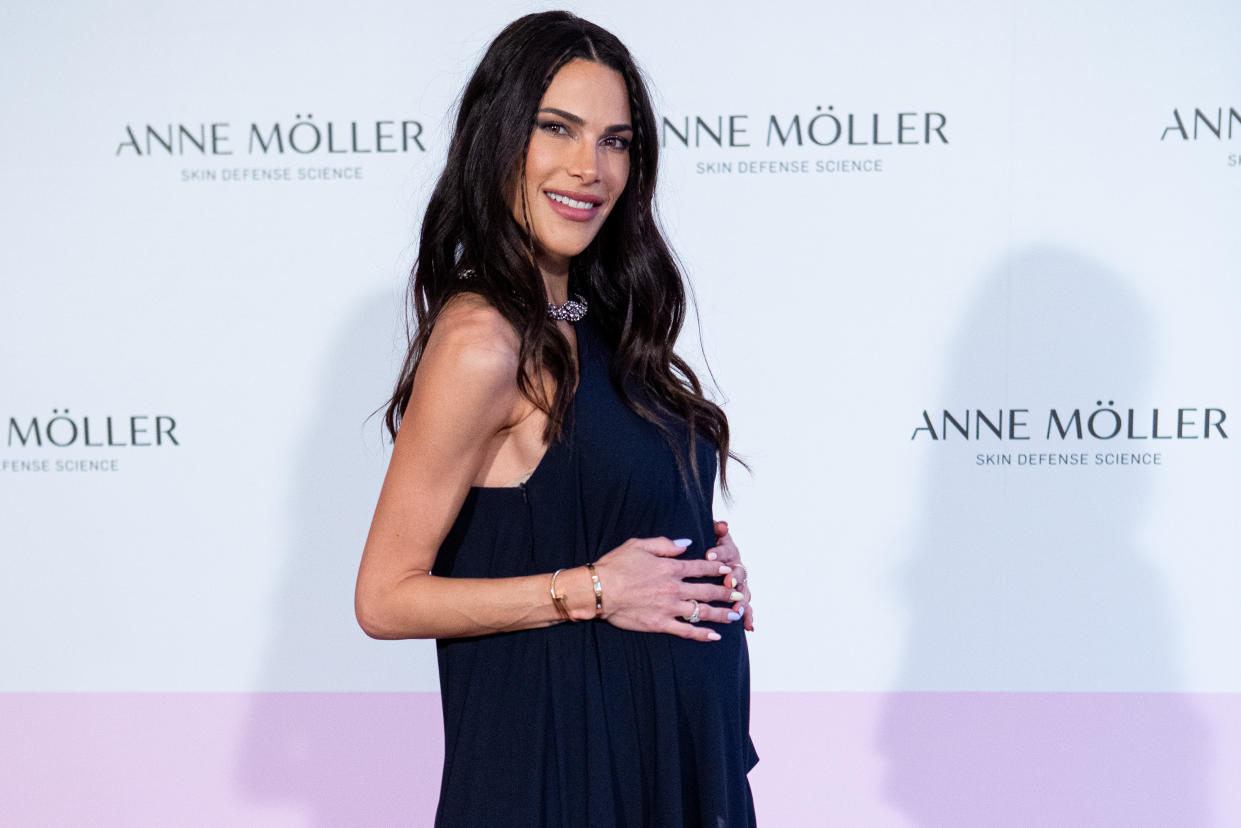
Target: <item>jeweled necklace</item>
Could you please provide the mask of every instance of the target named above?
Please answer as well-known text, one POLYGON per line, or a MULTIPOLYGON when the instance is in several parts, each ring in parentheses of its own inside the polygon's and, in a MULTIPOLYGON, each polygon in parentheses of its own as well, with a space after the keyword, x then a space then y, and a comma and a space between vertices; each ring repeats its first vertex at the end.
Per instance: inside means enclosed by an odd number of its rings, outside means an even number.
POLYGON ((547 306, 547 312, 551 320, 577 322, 583 319, 587 313, 588 307, 586 300, 581 295, 576 295, 561 305, 557 305, 549 302, 547 306))
MULTIPOLYGON (((559 306, 549 302, 547 306, 547 312, 551 320, 577 322, 584 318, 588 309, 587 301, 580 295, 575 296, 559 306)), ((457 279, 467 280, 475 276, 475 271, 471 269, 464 269, 458 274, 457 279)))

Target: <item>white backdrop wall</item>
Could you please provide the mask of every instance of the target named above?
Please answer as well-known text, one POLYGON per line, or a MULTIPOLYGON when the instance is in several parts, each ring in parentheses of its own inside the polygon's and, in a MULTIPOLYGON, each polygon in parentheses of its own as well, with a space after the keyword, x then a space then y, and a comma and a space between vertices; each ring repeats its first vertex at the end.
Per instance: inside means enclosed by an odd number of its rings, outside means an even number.
MULTIPOLYGON (((1178 824, 1241 825, 1241 804, 1227 780, 1241 770, 1239 434, 1241 427, 1241 197, 1241 6, 1203 3, 884 3, 867 5, 573 4, 626 41, 650 76, 663 129, 661 213, 696 291, 701 324, 686 331, 680 350, 698 366, 706 355, 752 476, 736 470, 732 506, 717 499, 753 569, 758 630, 751 637, 759 814, 772 824, 1016 824, 1179 813, 1178 824), (951 743, 974 781, 935 779, 929 733, 951 743), (1090 758, 1078 771, 1115 796, 1092 802, 1053 770, 1069 753, 1090 758), (1006 796, 969 800, 980 779, 1006 796), (1116 771, 1116 760, 1138 754, 1137 770, 1116 771)), ((215 810, 197 817, 278 824, 423 823, 434 808, 437 683, 432 643, 368 641, 352 620, 352 580, 387 457, 376 416, 402 356, 402 296, 421 210, 443 160, 454 99, 490 39, 528 3, 66 4, 3 9, 0 292, 0 503, 3 509, 0 662, 10 738, 42 745, 39 761, 6 760, 0 788, 30 822, 75 822, 70 801, 110 803, 109 763, 197 776, 215 810), (422 798, 367 812, 340 780, 326 800, 307 765, 354 748, 315 729, 334 714, 408 766, 422 798), (208 722, 216 758, 183 767, 152 760, 185 721, 208 722), (67 743, 77 743, 77 779, 32 795, 28 774, 62 774, 67 743), (117 707, 161 727, 124 736, 98 729, 117 707), (310 744, 296 774, 284 762, 310 744)), ((161 824, 192 800, 125 783, 142 794, 119 822, 161 824)))

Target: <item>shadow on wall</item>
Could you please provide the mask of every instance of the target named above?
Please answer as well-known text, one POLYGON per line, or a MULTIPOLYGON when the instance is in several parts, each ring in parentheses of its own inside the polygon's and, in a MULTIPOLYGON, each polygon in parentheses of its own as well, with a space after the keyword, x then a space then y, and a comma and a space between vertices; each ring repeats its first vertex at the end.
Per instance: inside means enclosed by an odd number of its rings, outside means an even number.
POLYGON ((309 413, 300 459, 288 472, 290 498, 285 569, 272 605, 271 638, 261 672, 251 686, 261 690, 305 690, 317 692, 255 692, 237 762, 237 786, 243 796, 261 805, 301 809, 310 825, 412 825, 421 813, 433 814, 442 760, 442 730, 436 693, 368 693, 349 690, 425 686, 435 673, 434 648, 431 642, 381 642, 369 640, 358 626, 353 613, 353 592, 359 560, 387 460, 380 447, 381 414, 366 420, 395 380, 387 360, 398 310, 386 293, 364 304, 344 325, 324 366, 317 411, 309 413))
POLYGON ((1044 441, 1048 409, 1094 411, 1097 401, 1150 411, 1147 388, 1157 345, 1153 321, 1130 285, 1099 265, 1066 250, 1040 247, 1012 255, 987 277, 962 324, 942 400, 927 403, 954 410, 1029 408, 1029 441, 965 441, 957 435, 918 448, 930 453, 919 544, 903 569, 901 587, 910 618, 898 691, 892 694, 881 718, 879 747, 887 762, 884 794, 915 825, 989 826, 1046 825, 1209 825, 1209 732, 1178 688, 1174 629, 1166 588, 1136 542, 1158 467, 1062 466, 976 466, 977 452, 1022 452, 1123 451, 1121 440, 1044 441))

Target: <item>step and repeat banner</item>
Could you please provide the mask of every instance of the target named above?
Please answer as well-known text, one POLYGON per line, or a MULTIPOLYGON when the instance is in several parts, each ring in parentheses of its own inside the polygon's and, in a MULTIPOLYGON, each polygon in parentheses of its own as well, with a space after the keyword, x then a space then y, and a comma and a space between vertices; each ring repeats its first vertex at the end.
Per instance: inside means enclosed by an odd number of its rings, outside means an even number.
MULTIPOLYGON (((761 760, 750 776, 763 825, 1241 825, 1241 509, 1241 5, 954 1, 936 4, 575 3, 572 9, 619 34, 648 72, 661 125, 661 218, 690 278, 698 307, 680 351, 712 376, 751 474, 735 469, 733 503, 716 498, 754 575, 753 735, 761 760)), ((377 417, 404 353, 403 294, 423 207, 443 162, 455 100, 490 38, 533 4, 502 3, 29 4, 0 11, 0 181, 0 514, 0 823, 18 825, 430 825, 443 745, 433 643, 369 641, 353 620, 353 579, 389 452, 377 417)))

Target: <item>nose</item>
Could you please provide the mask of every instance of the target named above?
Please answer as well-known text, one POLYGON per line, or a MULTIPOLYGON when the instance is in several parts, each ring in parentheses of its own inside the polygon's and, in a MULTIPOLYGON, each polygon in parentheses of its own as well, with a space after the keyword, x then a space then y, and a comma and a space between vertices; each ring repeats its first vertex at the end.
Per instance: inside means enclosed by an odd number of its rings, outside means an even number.
POLYGON ((575 177, 587 183, 594 182, 598 177, 598 169, 597 148, 593 141, 580 140, 576 143, 569 162, 569 173, 575 177))

